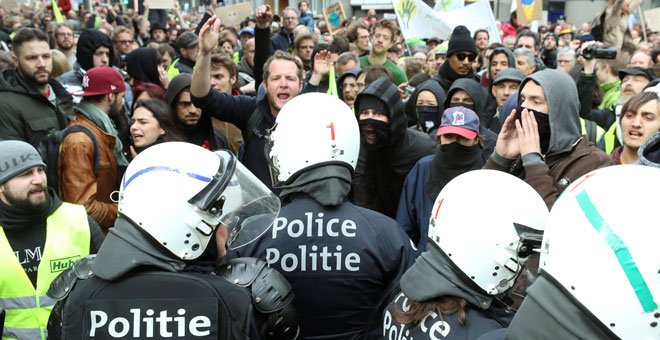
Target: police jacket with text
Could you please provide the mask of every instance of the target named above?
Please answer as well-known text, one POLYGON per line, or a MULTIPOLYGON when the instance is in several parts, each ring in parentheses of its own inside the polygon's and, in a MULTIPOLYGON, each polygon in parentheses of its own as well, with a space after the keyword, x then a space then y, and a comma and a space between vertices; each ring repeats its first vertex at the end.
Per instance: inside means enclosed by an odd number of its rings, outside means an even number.
POLYGON ((340 165, 325 165, 305 172, 285 187, 280 195, 284 205, 278 217, 267 232, 254 242, 235 251, 232 255, 262 258, 272 267, 279 270, 291 284, 295 296, 294 305, 299 315, 302 331, 307 339, 335 339, 372 338, 380 326, 383 309, 397 291, 399 278, 415 259, 409 239, 395 221, 379 213, 356 206, 344 200, 350 188, 351 178, 350 169, 340 165))
POLYGON ((419 340, 428 339, 474 339, 483 334, 496 330, 502 329, 502 325, 482 311, 478 309, 467 306, 465 312, 467 323, 461 324, 457 314, 445 315, 441 314, 438 310, 433 311, 417 324, 400 324, 393 318, 391 310, 404 310, 404 306, 409 303, 407 298, 404 293, 400 293, 388 307, 385 313, 383 322, 382 335, 383 339, 419 340))
POLYGON ((48 328, 50 338, 85 339, 99 338, 104 339, 122 338, 141 339, 169 338, 190 339, 236 339, 259 338, 252 323, 252 306, 249 292, 215 275, 199 273, 181 272, 186 264, 170 255, 162 248, 120 217, 110 231, 96 258, 88 264, 77 263, 73 271, 74 285, 61 275, 51 287, 49 295, 64 295, 67 299, 60 300, 52 313, 48 328), (68 296, 57 292, 69 291, 68 296))

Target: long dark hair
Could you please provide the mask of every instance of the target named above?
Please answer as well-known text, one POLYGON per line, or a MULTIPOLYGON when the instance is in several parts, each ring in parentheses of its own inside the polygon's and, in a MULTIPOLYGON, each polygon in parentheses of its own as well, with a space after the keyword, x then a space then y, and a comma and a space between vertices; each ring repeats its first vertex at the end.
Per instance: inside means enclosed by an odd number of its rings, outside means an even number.
POLYGON ((142 107, 150 111, 155 119, 157 120, 160 126, 165 131, 165 135, 162 138, 164 142, 179 141, 185 141, 185 139, 177 127, 174 120, 175 118, 171 108, 164 101, 157 99, 146 99, 137 101, 133 111, 134 111, 138 108, 142 107))
POLYGON ((395 305, 394 310, 391 311, 394 320, 401 324, 417 324, 430 314, 437 310, 443 315, 450 315, 457 314, 460 325, 466 325, 467 319, 466 310, 468 306, 468 302, 464 299, 452 296, 441 296, 425 302, 409 301, 409 309, 406 311, 401 310, 395 305))

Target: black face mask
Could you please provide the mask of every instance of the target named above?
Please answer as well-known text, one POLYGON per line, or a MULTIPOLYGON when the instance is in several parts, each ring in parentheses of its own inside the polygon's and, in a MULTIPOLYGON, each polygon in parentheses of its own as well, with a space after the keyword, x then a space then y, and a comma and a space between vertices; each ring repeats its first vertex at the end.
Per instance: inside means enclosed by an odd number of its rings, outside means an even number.
POLYGON ((550 142, 551 132, 549 119, 549 115, 538 111, 520 106, 519 105, 516 109, 515 119, 520 121, 521 117, 522 109, 526 109, 533 114, 537 123, 540 143, 541 153, 545 155, 548 151, 550 142))
POLYGON ((472 170, 480 169, 486 161, 482 155, 482 147, 478 144, 470 146, 466 146, 456 142, 452 143, 439 145, 432 161, 432 170, 426 185, 425 191, 430 198, 435 199, 439 193, 447 183, 459 175, 472 170))
POLYGON ((469 109, 475 112, 476 114, 476 106, 472 104, 468 104, 460 102, 455 102, 457 103, 450 103, 449 105, 450 109, 452 107, 464 107, 469 109))
POLYGON ((361 137, 361 141, 368 152, 387 150, 386 149, 391 138, 392 133, 389 124, 379 120, 371 119, 365 119, 363 120, 359 120, 360 133, 361 137), (373 138, 373 142, 368 142, 373 138))
POLYGON ((441 119, 439 107, 437 106, 417 106, 416 110, 417 112, 419 123, 424 131, 426 132, 430 131, 439 125, 441 119))

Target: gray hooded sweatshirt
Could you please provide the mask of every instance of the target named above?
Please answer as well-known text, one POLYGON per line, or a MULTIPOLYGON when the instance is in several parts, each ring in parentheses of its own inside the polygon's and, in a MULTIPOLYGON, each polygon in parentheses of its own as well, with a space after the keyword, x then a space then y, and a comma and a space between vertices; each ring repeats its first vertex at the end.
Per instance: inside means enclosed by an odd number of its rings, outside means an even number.
POLYGON ((579 113, 580 104, 575 83, 569 75, 557 70, 548 69, 530 75, 521 83, 520 92, 529 81, 533 81, 542 87, 548 106, 548 111, 551 134, 548 151, 544 156, 539 153, 529 153, 515 159, 508 159, 494 151, 484 168, 500 170, 511 173, 521 178, 536 189, 550 209, 561 192, 571 183, 583 175, 595 169, 614 164, 609 156, 595 147, 582 137, 580 130, 579 113))

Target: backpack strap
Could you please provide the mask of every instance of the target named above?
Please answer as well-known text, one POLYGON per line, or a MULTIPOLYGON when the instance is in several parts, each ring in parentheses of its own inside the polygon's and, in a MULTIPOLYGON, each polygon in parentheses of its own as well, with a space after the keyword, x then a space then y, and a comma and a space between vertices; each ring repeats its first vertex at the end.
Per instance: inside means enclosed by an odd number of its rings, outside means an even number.
POLYGON ((98 144, 96 139, 93 133, 86 127, 82 125, 72 125, 66 129, 64 134, 62 137, 62 142, 69 134, 77 132, 82 132, 86 134, 92 141, 94 150, 94 166, 93 164, 94 175, 97 175, 98 170, 100 162, 99 159, 99 155, 98 144))

